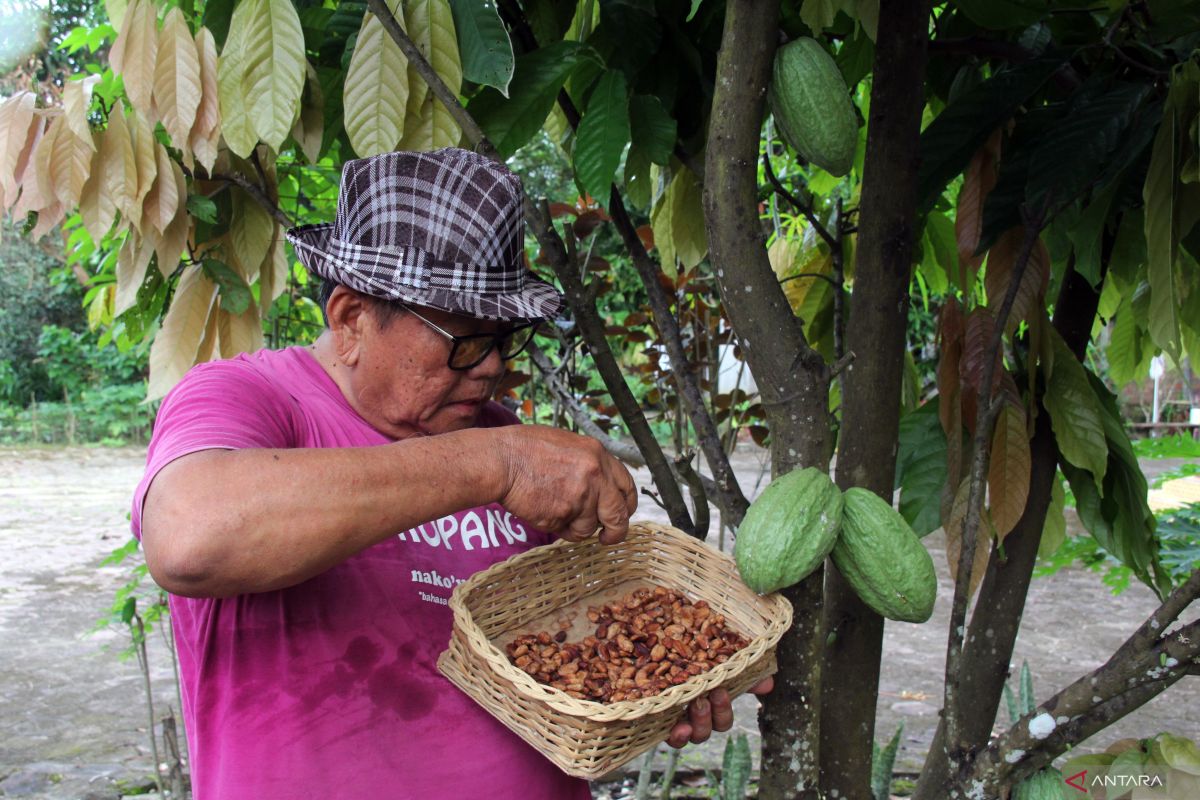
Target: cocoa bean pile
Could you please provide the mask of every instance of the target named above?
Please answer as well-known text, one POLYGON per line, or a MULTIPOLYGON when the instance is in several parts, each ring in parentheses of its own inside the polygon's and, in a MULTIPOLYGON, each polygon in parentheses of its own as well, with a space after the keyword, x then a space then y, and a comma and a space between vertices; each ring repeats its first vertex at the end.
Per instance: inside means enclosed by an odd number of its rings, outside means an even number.
POLYGON ((587 619, 596 625, 595 633, 578 642, 568 642, 565 629, 554 634, 544 631, 519 636, 506 646, 509 661, 538 681, 563 691, 572 697, 604 703, 650 697, 712 668, 749 644, 749 640, 727 627, 726 617, 713 611, 705 600, 693 602, 677 591, 661 587, 637 589, 613 603, 588 607, 587 619))

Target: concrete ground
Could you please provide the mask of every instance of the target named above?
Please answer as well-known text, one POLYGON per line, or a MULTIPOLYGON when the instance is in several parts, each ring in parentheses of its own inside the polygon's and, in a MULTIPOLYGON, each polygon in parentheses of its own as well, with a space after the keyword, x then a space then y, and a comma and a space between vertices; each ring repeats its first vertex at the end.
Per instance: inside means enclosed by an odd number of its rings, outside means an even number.
MULTIPOLYGON (((153 767, 148 744, 144 681, 136 659, 119 659, 129 634, 113 628, 92 631, 112 603, 114 594, 129 578, 132 563, 100 567, 100 561, 128 540, 128 504, 145 459, 142 449, 0 449, 0 796, 68 800, 111 800, 147 789, 153 767)), ((1093 573, 1070 569, 1051 579, 1034 580, 1013 664, 1029 663, 1039 698, 1049 694, 1102 663, 1156 604, 1150 592, 1139 584, 1114 597, 1093 573)), ((936 727, 951 591, 940 533, 926 537, 939 572, 940 590, 933 620, 923 625, 891 623, 886 628, 877 731, 880 738, 888 737, 902 721, 906 728, 896 770, 916 773, 936 727)), ((1092 752, 1119 738, 1150 736, 1164 730, 1200 740, 1200 681, 1188 679, 1081 747, 1092 752)), ((150 677, 156 713, 177 705, 170 655, 158 632, 149 638, 150 677)), ((681 770, 699 770, 719 764, 725 737, 716 735, 708 744, 684 749, 681 770)), ((745 488, 765 485, 764 453, 752 448, 739 452, 734 464, 745 488)), ((747 696, 737 701, 737 728, 754 733, 756 700, 747 696)), ((667 521, 650 499, 644 497, 638 517, 667 521)), ((1179 465, 1163 461, 1146 463, 1147 472, 1179 465)), ((643 470, 638 481, 649 485, 643 470)))

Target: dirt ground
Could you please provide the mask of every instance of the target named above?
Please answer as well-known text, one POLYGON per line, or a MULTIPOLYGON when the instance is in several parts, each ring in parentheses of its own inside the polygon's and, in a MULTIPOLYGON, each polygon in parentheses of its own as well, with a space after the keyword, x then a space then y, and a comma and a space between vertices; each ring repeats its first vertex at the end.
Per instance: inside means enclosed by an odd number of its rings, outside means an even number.
MULTIPOLYGON (((147 717, 143 679, 136 659, 120 660, 117 655, 128 643, 127 634, 112 629, 90 633, 129 574, 130 565, 99 567, 100 560, 128 540, 128 503, 145 459, 142 449, 0 449, 0 796, 59 800, 109 800, 145 791, 153 768, 146 731, 147 717)), ((1115 598, 1094 574, 1073 570, 1033 583, 1013 664, 1029 663, 1039 698, 1047 695, 1101 664, 1155 605, 1151 592, 1137 584, 1115 598)), ((939 571, 940 591, 933 620, 923 625, 890 623, 886 630, 877 737, 886 738, 903 722, 906 730, 896 770, 916 773, 936 726, 951 591, 940 534, 927 538, 939 571)), ((1200 739, 1200 681, 1186 680, 1080 748, 1092 752, 1119 738, 1149 736, 1164 730, 1200 739)), ((151 682, 157 711, 177 705, 169 656, 159 636, 150 639, 151 682)), ((708 745, 685 749, 680 769, 700 769, 718 764, 725 737, 716 736, 708 745)), ((748 449, 734 460, 745 488, 753 487, 764 466, 761 453, 748 449)), ((737 702, 738 728, 753 732, 756 700, 745 696, 737 702)), ((638 517, 665 521, 665 515, 645 496, 638 517)), ((1180 462, 1146 463, 1147 472, 1174 467, 1180 462)))

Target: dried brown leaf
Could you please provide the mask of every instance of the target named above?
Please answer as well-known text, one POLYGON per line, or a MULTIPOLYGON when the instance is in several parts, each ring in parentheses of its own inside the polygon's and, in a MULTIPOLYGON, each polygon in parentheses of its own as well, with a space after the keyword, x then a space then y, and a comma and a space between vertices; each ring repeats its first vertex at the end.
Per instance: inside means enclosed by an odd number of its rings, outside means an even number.
POLYGON ((1005 403, 997 416, 993 433, 988 475, 989 507, 998 542, 1002 542, 1007 534, 1013 530, 1024 513, 1029 491, 1031 468, 1031 455, 1024 410, 1020 404, 1005 403))
MULTIPOLYGON (((1005 330, 1011 335, 1020 322, 1029 320, 1039 307, 1044 306, 1051 268, 1049 253, 1040 236, 1034 243, 1025 269, 1022 275, 1010 313, 1006 321, 1005 330)), ((1025 228, 1017 226, 1003 233, 988 252, 985 282, 989 308, 998 314, 1011 283, 1011 278, 1025 240, 1025 228)))

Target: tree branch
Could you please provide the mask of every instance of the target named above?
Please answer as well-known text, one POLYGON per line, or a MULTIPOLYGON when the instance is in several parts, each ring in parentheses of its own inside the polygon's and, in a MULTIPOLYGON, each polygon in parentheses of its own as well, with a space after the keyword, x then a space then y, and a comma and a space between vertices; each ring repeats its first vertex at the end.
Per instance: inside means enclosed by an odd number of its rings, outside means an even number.
POLYGON ((210 180, 219 181, 236 185, 242 189, 258 204, 268 212, 277 223, 286 228, 293 227, 298 223, 290 217, 277 205, 270 199, 262 188, 239 173, 232 174, 213 174, 209 176, 210 180))
MULTIPOLYGON (((563 241, 554 228, 548 209, 539 208, 526 194, 523 207, 527 221, 560 281, 575 316, 578 327, 615 404, 643 453, 654 480, 664 498, 672 525, 690 533, 694 528, 681 492, 666 458, 654 437, 636 399, 625 383, 621 370, 608 346, 603 325, 595 307, 595 296, 583 283, 576 266, 568 257, 563 241)), ((368 7, 380 20, 391 37, 434 94, 444 105, 477 151, 498 162, 503 161, 478 124, 465 109, 400 26, 383 0, 368 0, 368 7)))
MULTIPOLYGON (((1193 674, 1200 662, 1200 619, 1173 631, 1164 631, 1152 642, 1145 642, 1144 628, 1139 628, 1105 664, 1066 687, 1029 714, 1025 715, 977 756, 952 796, 965 796, 962 786, 983 787, 982 796, 988 796, 1053 759, 1074 745, 1140 706, 1188 674, 1193 674)), ((1146 624, 1178 614, 1177 600, 1195 596, 1200 585, 1199 570, 1159 608, 1146 624)))
POLYGON ((673 376, 714 479, 716 492, 713 497, 729 524, 737 527, 750 504, 739 487, 736 476, 723 446, 715 423, 704 401, 694 369, 685 351, 679 326, 658 278, 660 270, 657 264, 649 257, 614 185, 610 195, 610 213, 646 289, 656 325, 671 360, 673 376))
POLYGON ((567 409, 578 426, 584 433, 601 442, 610 454, 636 468, 647 466, 638 448, 615 439, 604 432, 561 380, 547 356, 535 342, 531 341, 527 347, 532 361, 541 373, 544 382, 550 390, 567 409))
POLYGON ((795 208, 800 211, 814 229, 832 250, 838 247, 839 243, 824 225, 820 221, 816 214, 812 201, 804 202, 786 188, 782 184, 774 173, 770 158, 770 153, 765 151, 762 156, 766 176, 778 195, 784 198, 795 208))

